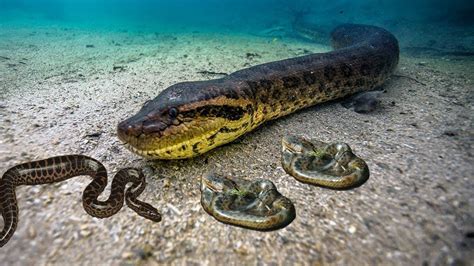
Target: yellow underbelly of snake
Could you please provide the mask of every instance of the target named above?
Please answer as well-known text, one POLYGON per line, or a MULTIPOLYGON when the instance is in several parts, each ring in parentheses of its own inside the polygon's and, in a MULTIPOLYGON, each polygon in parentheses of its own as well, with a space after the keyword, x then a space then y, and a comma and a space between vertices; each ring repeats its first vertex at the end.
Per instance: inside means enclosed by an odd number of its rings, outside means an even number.
POLYGON ((318 53, 264 64, 237 71, 222 78, 213 80, 178 83, 164 90, 154 99, 147 102, 137 114, 119 123, 117 130, 119 139, 123 141, 130 150, 143 157, 159 159, 179 159, 197 156, 214 148, 232 141, 244 134, 253 130, 264 122, 292 113, 300 109, 362 91, 369 90, 381 85, 391 74, 398 63, 399 53, 398 41, 391 33, 379 27, 349 24, 338 26, 332 33, 332 43, 335 51, 324 53, 318 53))

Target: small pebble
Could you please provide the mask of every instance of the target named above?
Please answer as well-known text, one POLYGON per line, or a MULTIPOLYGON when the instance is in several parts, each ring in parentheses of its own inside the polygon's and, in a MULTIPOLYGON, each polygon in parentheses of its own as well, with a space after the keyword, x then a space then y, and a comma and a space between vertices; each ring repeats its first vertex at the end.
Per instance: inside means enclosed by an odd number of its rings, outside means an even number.
POLYGON ((31 227, 28 228, 28 235, 30 239, 31 239, 35 238, 37 234, 35 228, 31 226, 31 227))
POLYGON ((121 258, 124 259, 130 259, 132 258, 134 254, 131 252, 127 252, 129 251, 122 253, 121 258))
POLYGON ((82 230, 81 229, 80 234, 82 237, 87 237, 91 235, 91 231, 87 230, 82 230))
POLYGON ((90 229, 89 231, 89 226, 85 224, 84 224, 80 226, 80 233, 79 233, 82 237, 86 237, 90 236, 92 232, 91 231, 90 229))
POLYGON ((348 232, 351 234, 354 234, 356 231, 356 227, 353 225, 352 225, 348 228, 348 232))

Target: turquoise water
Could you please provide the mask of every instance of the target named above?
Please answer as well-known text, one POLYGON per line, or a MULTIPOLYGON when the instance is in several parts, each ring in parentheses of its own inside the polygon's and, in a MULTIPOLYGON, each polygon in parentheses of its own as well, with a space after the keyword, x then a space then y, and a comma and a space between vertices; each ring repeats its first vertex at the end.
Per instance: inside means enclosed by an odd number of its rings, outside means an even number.
POLYGON ((322 262, 360 265, 369 264, 444 265, 471 261, 457 258, 469 252, 472 230, 472 161, 472 92, 474 59, 474 0, 388 0, 234 0, 0 0, 0 159, 2 171, 20 163, 65 154, 84 154, 99 159, 111 171, 130 166, 153 172, 143 199, 163 211, 163 222, 152 223, 136 218, 128 209, 109 219, 98 220, 87 217, 80 204, 80 193, 84 188, 86 179, 52 186, 22 188, 18 192, 21 214, 18 230, 10 241, 0 252, 0 264, 73 264, 108 265, 131 264, 130 256, 151 254, 150 263, 199 264, 211 259, 209 265, 227 264, 231 261, 247 264, 317 264, 322 262), (187 161, 168 162, 146 160, 128 151, 117 138, 117 124, 138 111, 148 101, 170 86, 181 82, 214 79, 241 69, 267 62, 331 50, 328 34, 339 23, 366 23, 384 27, 396 36, 402 49, 398 69, 381 90, 372 93, 381 99, 374 114, 357 114, 340 106, 339 102, 317 106, 265 125, 232 144, 187 161), (271 233, 255 233, 223 226, 205 215, 199 204, 199 174, 211 170, 247 178, 269 178, 297 203, 297 217, 290 229, 271 233), (287 134, 303 134, 326 141, 345 141, 370 164, 371 177, 367 184, 355 191, 326 191, 304 186, 283 173, 280 163, 281 137, 287 134))
POLYGON ((400 23, 421 24, 425 23, 438 24, 451 24, 460 27, 471 27, 474 23, 474 1, 464 0, 447 1, 443 0, 390 1, 370 0, 351 1, 347 0, 324 1, 284 0, 207 0, 203 1, 191 0, 154 0, 106 0, 102 1, 90 0, 0 0, 0 25, 6 26, 14 24, 29 25, 59 25, 91 28, 154 30, 170 30, 229 31, 256 32, 276 25, 281 26, 290 25, 296 21, 307 20, 320 25, 331 25, 348 22, 376 24, 387 27, 393 27, 400 23))

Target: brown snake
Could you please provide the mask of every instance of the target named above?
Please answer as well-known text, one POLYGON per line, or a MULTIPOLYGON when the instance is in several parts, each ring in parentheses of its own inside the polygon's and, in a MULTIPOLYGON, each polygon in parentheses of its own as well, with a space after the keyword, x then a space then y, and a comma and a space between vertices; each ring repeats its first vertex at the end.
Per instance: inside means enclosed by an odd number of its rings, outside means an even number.
MULTIPOLYGON (((399 54, 398 42, 392 34, 379 27, 351 24, 345 24, 336 28, 332 33, 332 40, 335 51, 308 55, 264 64, 237 71, 223 78, 214 80, 179 83, 167 88, 154 99, 146 103, 137 114, 118 124, 118 136, 130 150, 144 157, 159 159, 179 159, 197 156, 214 148, 230 142, 268 121, 319 103, 336 99, 358 92, 372 89, 384 83, 392 73, 398 64, 399 54)), ((144 188, 144 178, 137 169, 124 169, 118 172, 112 184, 112 192, 110 198, 104 202, 97 201, 97 197, 104 189, 107 183, 106 170, 97 160, 81 155, 70 155, 51 158, 19 165, 8 170, 0 182, 0 210, 4 219, 4 227, 0 235, 0 246, 4 245, 13 234, 18 220, 18 209, 16 205, 15 186, 43 184, 61 181, 77 175, 91 175, 94 179, 83 193, 83 205, 88 213, 99 218, 107 217, 115 213, 122 207, 124 196, 128 205, 140 215, 153 220, 160 220, 161 216, 153 207, 136 199, 144 188), (126 182, 133 182, 132 186, 124 192, 126 182)))
POLYGON ((105 201, 99 201, 97 198, 104 190, 107 185, 107 172, 104 166, 98 161, 90 157, 82 155, 66 155, 35 161, 29 162, 17 165, 7 170, 0 181, 0 210, 3 218, 4 224, 3 228, 0 234, 0 247, 4 246, 13 235, 16 229, 18 222, 18 209, 15 191, 16 186, 46 184, 59 182, 76 176, 87 175, 93 178, 92 182, 86 187, 83 193, 83 206, 87 213, 98 218, 104 218, 112 216, 122 208, 124 199, 129 207, 141 216, 156 222, 161 221, 161 215, 154 207, 147 203, 138 200, 137 197, 142 193, 146 186, 145 177, 140 170, 132 168, 124 168, 117 172, 112 182, 110 197, 105 201), (125 188, 128 183, 132 183, 132 185, 126 189, 125 188))

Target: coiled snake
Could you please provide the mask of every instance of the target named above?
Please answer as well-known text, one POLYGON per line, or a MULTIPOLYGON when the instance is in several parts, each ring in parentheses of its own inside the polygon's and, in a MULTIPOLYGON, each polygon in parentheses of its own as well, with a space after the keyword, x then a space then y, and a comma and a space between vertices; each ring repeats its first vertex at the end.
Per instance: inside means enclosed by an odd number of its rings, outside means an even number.
MULTIPOLYGON (((181 159, 199 155, 219 146, 230 142, 266 122, 315 104, 343 97, 360 91, 369 90, 381 85, 391 74, 398 64, 399 50, 398 42, 392 34, 382 28, 363 25, 345 24, 336 28, 331 34, 333 47, 337 50, 326 53, 318 53, 264 64, 237 71, 223 78, 213 80, 178 83, 161 92, 156 98, 146 103, 137 114, 119 123, 117 130, 118 136, 130 150, 144 157, 160 159, 181 159)), ((125 169, 118 172, 113 182, 111 198, 104 202, 97 201, 97 197, 103 190, 106 184, 106 172, 104 167, 94 159, 79 155, 57 157, 16 166, 6 172, 0 183, 0 193, 1 210, 5 225, 0 235, 0 246, 4 245, 12 235, 16 226, 18 210, 16 206, 15 186, 41 184, 60 181, 78 175, 90 175, 95 178, 86 189, 83 196, 84 207, 89 214, 99 217, 107 217, 118 211, 123 203, 125 182, 134 183, 125 193, 127 204, 141 215, 154 220, 162 219, 156 209, 135 199, 143 188, 144 180, 137 170, 125 169)))
POLYGON ((242 179, 230 178, 213 174, 208 174, 201 177, 201 204, 205 211, 220 221, 226 223, 256 230, 265 231, 282 228, 292 222, 296 215, 295 209, 293 204, 290 200, 279 193, 272 182, 264 179, 257 179, 250 182, 242 179))
POLYGON ((82 155, 65 155, 26 163, 15 166, 6 171, 0 181, 0 209, 4 222, 4 226, 0 234, 0 247, 6 244, 13 234, 17 226, 18 220, 18 208, 16 199, 15 188, 22 185, 35 185, 59 182, 80 175, 87 175, 93 178, 92 182, 86 187, 83 193, 83 206, 87 213, 94 217, 103 218, 109 217, 118 212, 123 207, 124 198, 128 206, 138 214, 146 218, 157 222, 161 220, 161 215, 153 206, 137 199, 144 189, 146 185, 145 178, 141 171, 133 168, 124 168, 117 172, 112 182, 110 197, 105 201, 99 201, 97 198, 104 190, 107 185, 107 173, 105 167, 99 162, 93 158, 82 155), (125 190, 125 186, 129 183, 133 184, 125 190))
POLYGON ((283 169, 289 174, 302 182, 333 189, 347 189, 362 185, 369 177, 369 170, 367 164, 360 158, 354 154, 348 144, 344 143, 333 143, 329 144, 313 139, 309 140, 303 137, 295 136, 285 136, 282 140, 282 154, 281 158, 283 169))

